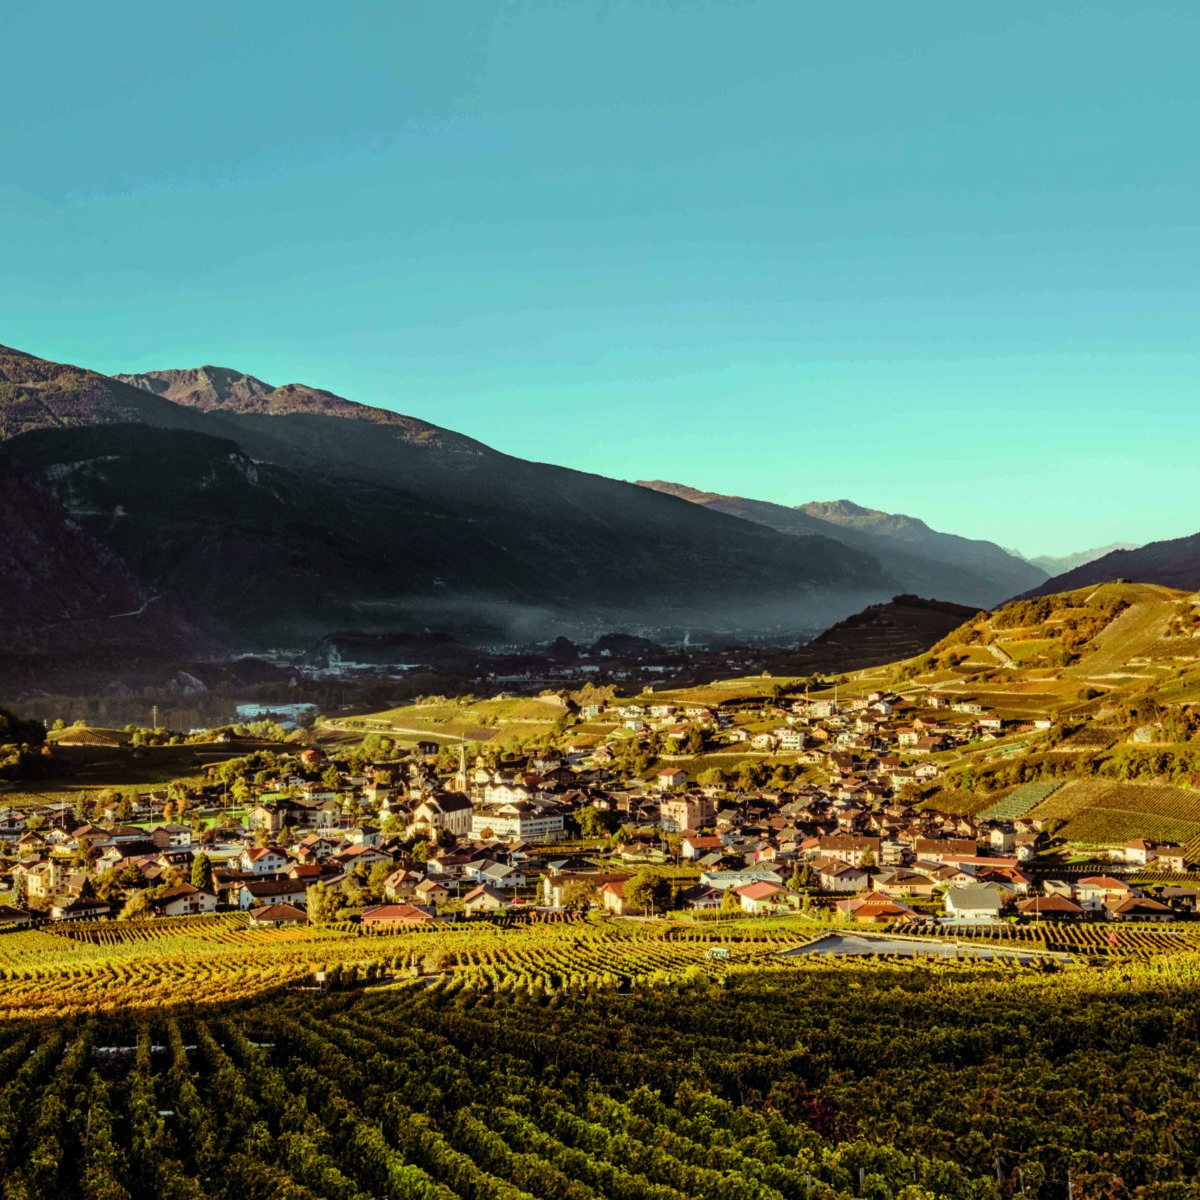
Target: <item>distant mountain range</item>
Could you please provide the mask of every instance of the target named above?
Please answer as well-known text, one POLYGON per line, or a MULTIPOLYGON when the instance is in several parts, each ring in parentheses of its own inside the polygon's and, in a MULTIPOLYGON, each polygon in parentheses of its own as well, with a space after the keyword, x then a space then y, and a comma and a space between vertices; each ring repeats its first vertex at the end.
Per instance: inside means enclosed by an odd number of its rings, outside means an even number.
POLYGON ((935 531, 916 518, 863 508, 847 500, 810 503, 796 507, 702 491, 681 484, 658 481, 641 481, 639 486, 676 496, 712 511, 722 512, 761 524, 788 535, 833 537, 848 548, 874 555, 888 574, 900 581, 907 592, 988 609, 1022 591, 1040 585, 1046 578, 1045 572, 993 543, 935 531))
POLYGON ((0 621, 54 640, 48 630, 93 617, 120 645, 137 622, 115 623, 119 611, 173 614, 158 631, 162 646, 185 643, 189 613, 198 631, 189 652, 219 644, 249 648, 314 641, 331 633, 396 634, 444 630, 465 641, 538 639, 610 629, 703 629, 784 637, 808 634, 903 591, 983 609, 1047 584, 1043 570, 987 542, 937 532, 915 518, 865 509, 846 500, 789 507, 659 482, 637 485, 505 455, 465 435, 300 384, 277 387, 239 371, 211 366, 109 377, 0 347, 0 441, 25 472, 0 463, 10 492, 0 543, 0 621))
POLYGON ((1139 548, 1133 543, 1118 542, 1102 547, 1095 548, 1060 556, 1051 556, 1047 555, 1032 557, 1028 557, 1010 548, 1007 552, 1039 567, 1051 578, 1062 574, 1100 558, 1116 550, 1134 550, 1139 548))
POLYGON ((1133 582, 1155 584, 1192 591, 1200 590, 1200 533, 1181 538, 1154 542, 1134 549, 1117 549, 1056 576, 1028 593, 1032 596, 1048 595, 1121 579, 1133 582))
POLYGON ((447 630, 465 637, 526 639, 601 623, 610 628, 652 625, 811 631, 898 589, 877 558, 829 537, 794 538, 619 481, 509 457, 459 433, 298 385, 276 388, 238 372, 217 368, 153 372, 118 379, 0 349, 0 430, 7 453, 26 463, 89 531, 110 543, 152 588, 194 599, 250 644, 295 642, 335 631, 447 630))

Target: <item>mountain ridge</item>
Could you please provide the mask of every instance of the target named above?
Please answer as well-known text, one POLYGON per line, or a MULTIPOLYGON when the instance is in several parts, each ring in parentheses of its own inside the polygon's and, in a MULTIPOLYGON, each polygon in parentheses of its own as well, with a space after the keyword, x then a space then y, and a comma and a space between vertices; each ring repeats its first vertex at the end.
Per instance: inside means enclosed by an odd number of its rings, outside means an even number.
POLYGON ((875 556, 824 536, 799 543, 760 526, 600 476, 518 459, 435 425, 295 385, 282 389, 223 367, 112 378, 12 350, 0 352, 0 428, 10 452, 22 456, 97 532, 109 536, 157 587, 204 598, 219 617, 249 638, 312 638, 346 629, 438 628, 478 637, 523 639, 568 628, 706 624, 729 629, 811 631, 900 589, 875 556), (248 476, 251 469, 294 503, 293 519, 248 476), (287 589, 272 586, 273 547, 286 569, 287 589), (176 478, 163 471, 174 455, 182 466, 176 478), (159 479, 161 503, 146 491, 150 479, 159 479), (216 480, 225 480, 228 504, 221 505, 216 480))
POLYGON ((792 507, 766 501, 707 492, 682 484, 658 480, 638 481, 638 485, 755 522, 794 537, 832 537, 850 547, 877 556, 887 571, 903 583, 905 590, 979 608, 989 608, 1042 581, 1045 574, 991 543, 933 531, 919 519, 867 509, 850 501, 818 502, 792 507))

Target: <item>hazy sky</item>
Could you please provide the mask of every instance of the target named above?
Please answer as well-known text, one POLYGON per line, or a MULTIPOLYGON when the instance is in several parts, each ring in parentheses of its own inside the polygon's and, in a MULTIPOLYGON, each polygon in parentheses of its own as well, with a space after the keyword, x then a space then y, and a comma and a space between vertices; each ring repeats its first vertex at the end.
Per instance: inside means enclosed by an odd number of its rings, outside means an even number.
POLYGON ((5 100, 0 115, 0 342, 105 371, 220 363, 278 382, 303 381, 456 428, 508 452, 625 478, 656 477, 789 503, 846 497, 1037 554, 1195 533, 1200 364, 1199 7, 1197 3, 894 3, 407 0, 369 3, 88 3, 7 0, 0 11, 5 100))

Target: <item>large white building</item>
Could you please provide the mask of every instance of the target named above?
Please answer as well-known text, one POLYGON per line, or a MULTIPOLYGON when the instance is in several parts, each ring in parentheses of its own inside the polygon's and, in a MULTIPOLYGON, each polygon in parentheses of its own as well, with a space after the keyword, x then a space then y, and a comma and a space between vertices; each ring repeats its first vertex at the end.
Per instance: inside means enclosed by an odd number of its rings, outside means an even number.
POLYGON ((473 838, 512 841, 546 842, 560 839, 565 831, 562 813, 541 807, 527 800, 516 800, 481 806, 474 811, 469 832, 473 838))

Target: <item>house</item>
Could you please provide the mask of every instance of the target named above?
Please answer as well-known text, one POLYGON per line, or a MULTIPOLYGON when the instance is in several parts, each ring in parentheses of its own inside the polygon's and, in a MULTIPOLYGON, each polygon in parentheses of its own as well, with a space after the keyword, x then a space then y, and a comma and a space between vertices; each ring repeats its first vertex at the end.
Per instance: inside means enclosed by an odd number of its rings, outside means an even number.
POLYGON ((306 904, 307 887, 304 882, 286 878, 280 879, 253 879, 242 879, 237 901, 240 908, 247 909, 260 905, 281 903, 296 905, 306 904))
POLYGON ((1157 846, 1157 856, 1155 864, 1161 870, 1185 874, 1188 870, 1188 863, 1184 849, 1176 844, 1164 843, 1157 846))
POLYGON ((978 856, 978 845, 973 839, 959 838, 917 838, 913 843, 912 849, 916 857, 921 860, 936 863, 945 862, 949 856, 972 857, 978 856))
POLYGON ((1038 920, 1052 920, 1056 921, 1080 919, 1085 915, 1082 906, 1065 896, 1058 894, 1051 894, 1019 901, 1015 907, 1020 915, 1038 920))
POLYGON ((944 896, 946 919, 965 923, 980 924, 999 922, 1004 900, 999 889, 991 885, 974 883, 949 889, 944 896))
POLYGON ((709 853, 720 853, 723 849, 722 839, 716 836, 695 836, 683 838, 681 845, 681 853, 683 858, 691 860, 698 859, 709 853))
POLYGON ((562 811, 554 804, 541 805, 527 799, 503 801, 483 806, 473 814, 469 827, 470 836, 485 841, 512 841, 541 842, 557 840, 564 836, 564 819, 562 811))
POLYGON ((493 911, 508 908, 508 903, 502 895, 492 887, 486 884, 482 884, 471 891, 463 899, 463 905, 466 912, 493 911))
POLYGON ((836 860, 855 867, 859 867, 868 856, 877 864, 880 860, 881 839, 877 837, 843 836, 822 836, 819 841, 819 851, 822 858, 836 860))
POLYGON ((993 827, 988 833, 988 845, 995 854, 1006 855, 1012 853, 1015 849, 1017 836, 1015 830, 1011 825, 993 827))
POLYGON ((288 904, 270 904, 252 910, 250 916, 250 926, 255 927, 272 927, 308 925, 307 913, 301 908, 288 904))
POLYGON ((1131 897, 1107 907, 1108 918, 1115 921, 1140 922, 1154 922, 1171 921, 1177 919, 1177 914, 1167 905, 1157 900, 1136 896, 1131 897))
POLYGON ((1096 912, 1106 908, 1118 906, 1124 901, 1141 895, 1134 888, 1120 880, 1106 876, 1092 876, 1079 881, 1074 887, 1074 897, 1085 910, 1096 912))
POLYGON ((413 895, 422 905, 429 905, 447 901, 450 896, 450 891, 445 885, 434 879, 425 879, 414 888, 413 895))
POLYGON ((495 862, 490 862, 481 869, 476 876, 481 882, 496 888, 518 888, 526 886, 527 878, 522 870, 512 865, 495 862))
POLYGON ((1120 852, 1120 856, 1126 863, 1145 866, 1156 858, 1156 846, 1153 841, 1146 839, 1135 839, 1126 843, 1120 852))
POLYGON ((750 915, 761 915, 776 910, 785 904, 792 895, 781 884, 760 881, 735 889, 736 893, 740 897, 742 911, 750 915))
POLYGON ((1160 894, 1162 899, 1176 907, 1195 912, 1200 906, 1200 888, 1192 887, 1175 887, 1169 886, 1163 888, 1160 894))
POLYGON ((624 889, 628 878, 607 880, 597 888, 597 895, 604 910, 615 915, 624 916, 628 911, 624 893, 624 889))
POLYGON ((190 827, 181 824, 173 823, 159 826, 152 831, 151 838, 155 844, 164 847, 189 847, 192 843, 192 831, 190 827))
POLYGON ((712 825, 716 817, 716 804, 709 796, 692 794, 664 799, 660 806, 660 823, 666 832, 677 832, 685 830, 695 830, 712 825))
POLYGON ((678 901, 682 908, 693 911, 712 911, 721 907, 723 899, 723 892, 699 883, 679 893, 678 901))
POLYGON ((241 855, 240 866, 243 873, 260 876, 271 876, 280 874, 287 870, 290 861, 285 853, 273 845, 263 847, 248 847, 241 855))
POLYGON ((379 828, 368 824, 364 824, 350 829, 345 832, 346 839, 356 845, 373 847, 380 845, 381 837, 379 828))
POLYGON ((0 929, 4 929, 28 926, 33 920, 32 914, 23 909, 7 905, 0 905, 0 929))
POLYGON ((440 920, 431 908, 408 904, 391 904, 373 907, 364 911, 361 918, 362 927, 377 929, 427 923, 440 920))
POLYGON ((577 882, 593 887, 598 895, 601 888, 608 882, 624 881, 630 877, 627 873, 609 873, 598 869, 594 871, 574 871, 558 873, 549 872, 542 878, 543 904, 556 909, 563 907, 563 892, 571 884, 577 882))
POLYGON ((688 781, 687 772, 681 769, 668 767, 659 771, 657 775, 658 786, 664 791, 668 791, 678 787, 685 787, 688 781))
POLYGON ((56 921, 103 918, 110 916, 112 910, 109 904, 97 899, 76 898, 66 902, 58 902, 50 906, 50 918, 56 921))
POLYGON ((167 889, 154 903, 155 912, 161 916, 178 916, 214 912, 217 906, 217 896, 215 892, 202 889, 187 882, 167 889))
POLYGON ((870 880, 869 872, 858 867, 836 860, 823 860, 817 868, 818 881, 822 890, 834 892, 850 892, 862 890, 870 880))
POLYGON ((859 923, 884 924, 900 921, 912 921, 920 919, 919 915, 911 908, 895 900, 891 896, 878 891, 874 891, 863 896, 858 896, 838 901, 835 908, 859 923))
POLYGON ((386 895, 390 901, 404 901, 412 898, 419 883, 423 881, 423 876, 417 872, 406 868, 399 868, 386 878, 384 886, 386 895))
POLYGON ((876 891, 888 897, 902 896, 903 895, 929 898, 933 896, 935 888, 935 882, 927 876, 913 871, 895 870, 877 876, 875 882, 876 891))

